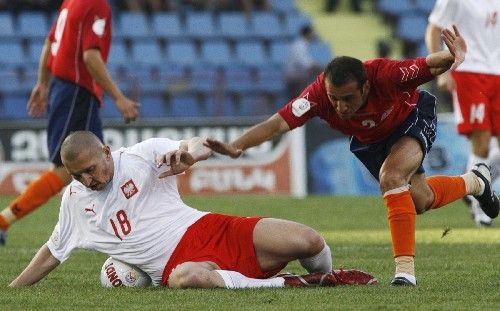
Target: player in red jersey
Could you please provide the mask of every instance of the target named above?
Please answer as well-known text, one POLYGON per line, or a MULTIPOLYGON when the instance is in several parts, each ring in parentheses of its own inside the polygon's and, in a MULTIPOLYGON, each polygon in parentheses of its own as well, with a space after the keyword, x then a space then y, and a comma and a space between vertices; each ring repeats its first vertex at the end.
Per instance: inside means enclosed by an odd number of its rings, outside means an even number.
POLYGON ((380 183, 380 189, 387 207, 396 271, 391 285, 416 285, 414 264, 415 246, 415 215, 431 209, 439 208, 468 194, 474 195, 492 218, 498 216, 499 206, 498 198, 491 188, 491 173, 487 165, 477 165, 469 172, 460 176, 434 176, 426 178, 421 163, 435 140, 436 126, 435 97, 424 91, 418 91, 417 87, 450 69, 457 67, 465 58, 466 44, 456 27, 452 30, 446 29, 441 33, 449 50, 430 54, 426 57, 399 61, 383 59, 377 59, 365 62, 349 57, 337 57, 328 64, 324 72, 295 99, 290 102, 267 120, 254 126, 228 145, 213 139, 207 140, 207 145, 217 152, 235 157, 239 157, 244 150, 304 124, 310 119, 317 116, 326 121, 330 127, 352 136, 350 149, 380 183))
POLYGON ((125 96, 115 84, 106 68, 112 35, 111 22, 111 8, 106 0, 85 1, 81 0, 66 0, 62 3, 57 20, 52 27, 44 45, 40 58, 37 83, 33 89, 28 104, 28 111, 32 117, 41 117, 48 110, 49 121, 47 131, 49 158, 54 165, 53 169, 47 171, 29 185, 25 191, 0 213, 0 245, 5 244, 5 233, 10 225, 46 202, 49 198, 58 193, 72 180, 62 164, 59 152, 63 140, 71 132, 79 130, 90 130, 102 140, 102 127, 98 109, 102 101, 103 89, 113 98, 118 109, 122 114, 126 122, 133 121, 138 115, 138 104, 125 96))

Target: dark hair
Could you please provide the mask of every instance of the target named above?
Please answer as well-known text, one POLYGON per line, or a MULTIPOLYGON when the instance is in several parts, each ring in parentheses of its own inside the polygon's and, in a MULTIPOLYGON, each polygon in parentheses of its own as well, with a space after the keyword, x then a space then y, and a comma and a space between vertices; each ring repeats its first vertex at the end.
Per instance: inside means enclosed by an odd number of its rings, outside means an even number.
POLYGON ((324 73, 324 78, 331 82, 336 87, 342 86, 351 81, 356 81, 361 88, 366 81, 366 75, 363 63, 358 59, 352 57, 346 56, 341 56, 333 59, 326 67, 324 73))

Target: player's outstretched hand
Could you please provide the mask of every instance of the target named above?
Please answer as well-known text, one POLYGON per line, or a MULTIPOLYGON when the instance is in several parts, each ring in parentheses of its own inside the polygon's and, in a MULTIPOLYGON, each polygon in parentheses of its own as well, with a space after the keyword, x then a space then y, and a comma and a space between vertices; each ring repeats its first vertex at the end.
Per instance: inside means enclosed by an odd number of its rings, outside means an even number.
POLYGON ((207 138, 205 144, 204 142, 204 146, 205 146, 220 154, 226 155, 231 157, 233 158, 237 158, 242 154, 243 150, 235 147, 229 144, 227 144, 212 138, 207 138))
POLYGON ((449 70, 454 70, 465 60, 465 56, 467 49, 466 42, 460 34, 458 28, 453 24, 453 32, 449 29, 443 29, 442 33, 442 37, 451 54, 454 56, 455 60, 453 64, 449 70))
POLYGON ((165 154, 161 156, 157 161, 157 167, 165 166, 169 168, 160 174, 159 173, 159 178, 163 178, 169 176, 176 175, 184 172, 196 162, 192 155, 188 151, 179 149, 181 150, 172 151, 165 154))

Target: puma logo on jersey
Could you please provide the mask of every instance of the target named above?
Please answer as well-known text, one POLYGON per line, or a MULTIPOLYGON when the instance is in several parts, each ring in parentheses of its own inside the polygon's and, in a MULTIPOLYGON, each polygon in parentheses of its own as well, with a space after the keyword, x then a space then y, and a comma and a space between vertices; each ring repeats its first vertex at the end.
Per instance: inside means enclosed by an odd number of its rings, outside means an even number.
POLYGON ((95 205, 93 204, 91 208, 85 208, 84 211, 86 213, 91 213, 95 215, 96 214, 93 208, 94 208, 95 205))
POLYGON ((69 193, 70 197, 71 195, 76 193, 76 191, 72 191, 72 186, 71 185, 69 189, 69 193))
POLYGON ((138 190, 134 183, 132 179, 131 179, 128 181, 120 187, 122 191, 122 192, 127 199, 129 199, 138 192, 138 190))

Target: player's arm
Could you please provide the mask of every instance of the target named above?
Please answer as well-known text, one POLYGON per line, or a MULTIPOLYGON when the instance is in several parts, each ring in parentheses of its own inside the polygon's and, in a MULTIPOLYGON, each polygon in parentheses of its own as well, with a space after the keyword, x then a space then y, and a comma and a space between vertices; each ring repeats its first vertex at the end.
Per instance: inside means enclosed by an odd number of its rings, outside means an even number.
POLYGON ((217 140, 208 138, 206 144, 209 147, 214 151, 218 153, 231 156, 232 158, 236 158, 240 156, 244 150, 259 145, 264 142, 282 134, 290 130, 290 128, 288 124, 278 112, 268 119, 252 127, 246 131, 238 138, 229 144, 224 143, 217 140))
POLYGON ((131 100, 124 95, 113 80, 107 69, 99 49, 95 48, 84 50, 83 56, 83 60, 87 69, 93 78, 113 99, 118 109, 122 114, 126 123, 133 121, 137 118, 139 104, 131 100))
POLYGON ((31 93, 30 97, 28 101, 28 111, 31 116, 36 118, 42 116, 45 112, 47 107, 48 87, 49 82, 50 78, 50 72, 47 65, 50 49, 51 41, 47 38, 43 46, 42 51, 40 55, 38 69, 38 78, 36 84, 33 89, 31 93))
POLYGON ((10 287, 19 287, 28 286, 34 284, 42 279, 60 264, 60 263, 52 254, 46 244, 44 244, 31 261, 30 263, 24 270, 16 279, 11 282, 10 287))
POLYGON ((158 159, 158 167, 165 165, 169 167, 168 171, 162 172, 159 176, 159 178, 180 174, 199 161, 205 160, 212 154, 212 150, 205 145, 206 141, 204 138, 199 137, 195 137, 188 140, 182 141, 178 150, 171 151, 165 154, 158 159))
POLYGON ((457 27, 453 25, 453 31, 446 29, 442 29, 441 34, 443 40, 448 48, 448 50, 439 51, 429 54, 426 58, 426 62, 431 72, 435 76, 439 75, 450 69, 454 70, 457 67, 464 61, 467 47, 465 41, 459 32, 457 27))

